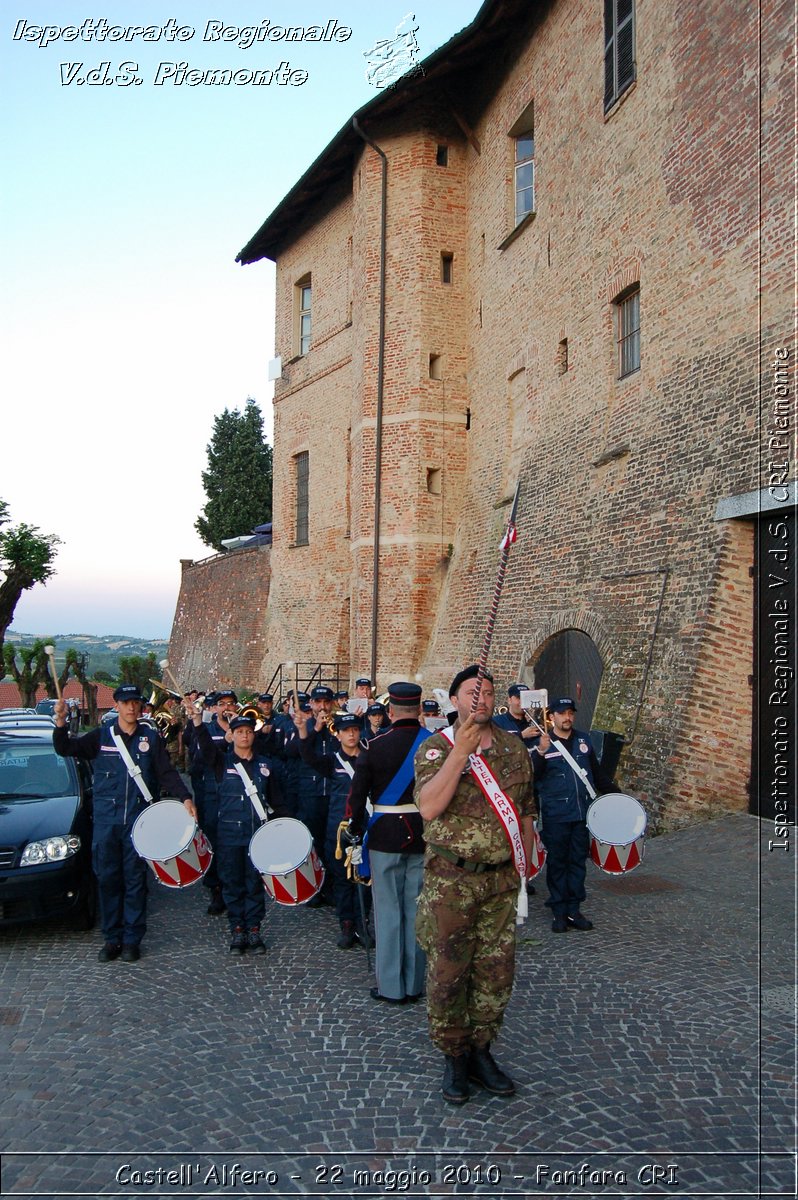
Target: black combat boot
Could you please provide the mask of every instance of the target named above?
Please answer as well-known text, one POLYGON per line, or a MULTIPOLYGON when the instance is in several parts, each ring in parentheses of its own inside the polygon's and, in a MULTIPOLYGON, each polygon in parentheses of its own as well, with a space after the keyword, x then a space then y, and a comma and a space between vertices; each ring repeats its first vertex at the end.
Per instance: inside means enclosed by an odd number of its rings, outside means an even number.
POLYGON ((261 937, 259 925, 250 929, 247 935, 247 953, 254 955, 264 955, 266 952, 266 947, 261 937))
POLYGON ((246 953, 247 945, 247 933, 240 927, 236 927, 231 933, 231 938, 229 946, 229 953, 240 958, 246 953))
POLYGON ((442 1093, 445 1100, 450 1103, 459 1105, 465 1103, 470 1098, 470 1091, 468 1085, 468 1055, 463 1054, 458 1056, 445 1055, 444 1075, 442 1085, 442 1093))
POLYGON ((468 1059, 468 1077, 492 1094, 509 1096, 515 1093, 515 1084, 498 1066, 490 1053, 490 1042, 483 1047, 472 1047, 468 1059))
POLYGON ((341 928, 341 933, 337 940, 337 947, 343 949, 350 949, 355 946, 357 939, 357 935, 354 921, 350 920, 343 920, 340 922, 341 928))

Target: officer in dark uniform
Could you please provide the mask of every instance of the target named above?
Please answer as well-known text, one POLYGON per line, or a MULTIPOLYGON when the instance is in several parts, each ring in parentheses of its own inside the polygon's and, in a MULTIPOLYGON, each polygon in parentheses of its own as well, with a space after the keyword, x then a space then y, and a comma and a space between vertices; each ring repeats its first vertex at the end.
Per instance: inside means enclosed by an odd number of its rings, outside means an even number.
POLYGON ((413 802, 414 752, 431 734, 419 724, 422 688, 410 682, 396 682, 389 687, 389 710, 393 722, 389 729, 370 740, 358 756, 349 803, 352 833, 366 835, 364 848, 370 869, 375 920, 377 987, 371 989, 372 999, 396 1003, 418 1000, 423 991, 425 957, 416 940, 415 926, 418 895, 422 886, 424 850, 421 818, 413 802), (367 820, 366 800, 372 801, 373 815, 367 820))
POLYGON ((526 685, 519 683, 513 683, 508 688, 508 711, 504 713, 499 713, 494 716, 494 724, 520 737, 531 755, 533 751, 533 742, 539 732, 526 715, 523 710, 520 699, 521 692, 526 689, 526 685))
POLYGON ((67 706, 64 700, 55 701, 53 743, 56 754, 94 761, 92 862, 97 881, 104 944, 99 953, 99 962, 116 960, 131 963, 140 959, 140 943, 146 930, 147 864, 137 853, 130 837, 133 825, 148 804, 131 775, 113 737, 120 739, 153 799, 158 800, 162 788, 182 801, 194 820, 198 817, 190 793, 170 761, 159 732, 140 720, 144 698, 136 685, 123 684, 112 693, 119 712, 116 721, 106 723, 81 736, 71 737, 66 729, 67 706))
POLYGON ((265 890, 259 873, 250 860, 248 850, 250 841, 262 822, 247 792, 245 783, 237 767, 241 768, 254 786, 263 809, 270 815, 285 815, 274 778, 272 760, 254 753, 255 721, 251 716, 232 716, 229 722, 232 744, 215 741, 208 727, 202 724, 198 714, 193 718, 198 747, 209 770, 213 771, 217 783, 218 811, 215 852, 224 903, 227 910, 230 927, 230 952, 238 957, 246 953, 261 955, 265 953, 260 927, 265 913, 265 890))

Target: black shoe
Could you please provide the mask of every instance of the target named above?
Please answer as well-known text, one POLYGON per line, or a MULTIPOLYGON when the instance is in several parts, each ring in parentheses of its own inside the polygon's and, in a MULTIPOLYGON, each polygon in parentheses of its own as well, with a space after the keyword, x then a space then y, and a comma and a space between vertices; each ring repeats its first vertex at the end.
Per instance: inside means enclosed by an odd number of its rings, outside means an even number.
POLYGON ((372 999, 390 1004, 401 1005, 405 1003, 405 998, 393 998, 382 995, 377 987, 372 987, 370 990, 370 995, 372 999))
POLYGON ((324 902, 320 892, 318 892, 306 902, 305 907, 308 908, 319 908, 323 906, 324 902))
POLYGON ((564 915, 557 915, 552 922, 552 931, 558 933, 567 932, 568 928, 568 921, 564 915))
POLYGON ((468 1055, 464 1054, 456 1057, 448 1055, 445 1058, 445 1067, 441 1090, 444 1098, 447 1102, 458 1105, 465 1103, 471 1095, 468 1085, 468 1055))
POLYGON ((344 919, 341 923, 341 932, 336 944, 338 948, 346 950, 353 948, 358 940, 354 922, 344 919))
POLYGON ((133 963, 139 961, 140 957, 140 950, 138 945, 126 944, 121 947, 120 961, 126 963, 133 963))
POLYGON ((484 1089, 493 1094, 507 1096, 515 1093, 515 1084, 497 1065, 490 1052, 489 1044, 483 1047, 472 1047, 468 1059, 467 1069, 469 1078, 481 1085, 484 1089))
POLYGON ((247 946, 247 936, 245 932, 242 928, 238 927, 232 932, 229 948, 229 952, 234 955, 239 957, 245 954, 247 946))
POLYGON ((576 914, 568 915, 566 919, 570 928, 582 931, 588 931, 594 928, 593 923, 578 911, 576 914))
POLYGON ((106 942, 98 952, 98 962, 109 962, 115 960, 121 954, 121 945, 114 943, 106 942))
POLYGON ((226 906, 222 896, 221 888, 214 888, 211 901, 206 911, 208 915, 220 915, 226 912, 226 906))
POLYGON ((424 998, 424 992, 420 992, 416 994, 410 994, 406 995, 405 999, 405 1003, 416 1003, 424 998))
POLYGON ((266 952, 266 947, 261 937, 259 927, 254 927, 249 932, 246 940, 247 952, 256 955, 264 955, 266 952))

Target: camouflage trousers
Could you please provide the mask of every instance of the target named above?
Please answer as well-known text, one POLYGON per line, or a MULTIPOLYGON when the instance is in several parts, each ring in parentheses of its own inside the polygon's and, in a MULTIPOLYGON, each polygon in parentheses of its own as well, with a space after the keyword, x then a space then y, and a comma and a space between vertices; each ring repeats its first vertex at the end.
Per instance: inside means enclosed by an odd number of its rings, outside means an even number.
POLYGON ((418 942, 427 954, 427 1008, 431 1040, 444 1054, 457 1056, 466 1052, 470 1046, 484 1046, 497 1035, 512 991, 515 959, 515 910, 519 878, 511 864, 483 874, 472 874, 428 852, 422 890, 419 898, 416 927, 418 942))

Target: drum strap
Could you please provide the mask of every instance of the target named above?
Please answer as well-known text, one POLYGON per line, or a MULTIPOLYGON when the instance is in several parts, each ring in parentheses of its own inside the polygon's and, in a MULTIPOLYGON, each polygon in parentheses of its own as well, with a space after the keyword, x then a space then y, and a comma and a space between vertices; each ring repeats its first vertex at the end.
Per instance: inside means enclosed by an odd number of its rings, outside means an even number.
POLYGON ((152 803, 153 798, 143 778, 141 768, 134 761, 119 735, 112 728, 111 736, 130 776, 148 804, 152 803))
MULTIPOLYGON (((527 870, 527 859, 523 841, 520 817, 512 800, 503 790, 482 754, 471 754, 469 758, 470 771, 476 783, 486 798, 499 821, 508 840, 512 852, 514 864, 520 878, 520 885, 516 913, 516 924, 522 924, 528 915, 528 906, 526 886, 527 870)), ((454 744, 455 735, 452 727, 448 728, 440 732, 450 744, 454 744)))
POLYGON ((268 819, 268 814, 274 811, 270 806, 264 808, 254 782, 250 777, 244 768, 242 762, 238 761, 234 763, 234 768, 242 780, 245 791, 261 821, 265 823, 268 819))
POLYGON ((344 759, 338 752, 335 752, 334 756, 338 761, 343 769, 351 779, 354 775, 354 769, 351 764, 344 759))
POLYGON ((561 741, 552 737, 552 743, 557 749, 576 775, 581 779, 592 800, 596 799, 597 793, 590 781, 586 770, 579 765, 561 741))

